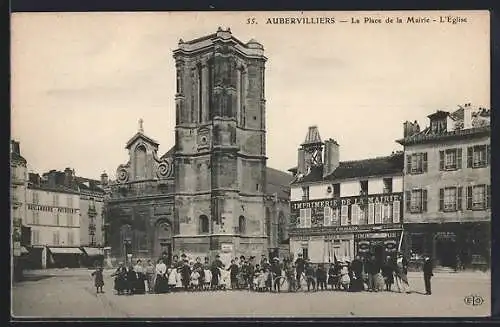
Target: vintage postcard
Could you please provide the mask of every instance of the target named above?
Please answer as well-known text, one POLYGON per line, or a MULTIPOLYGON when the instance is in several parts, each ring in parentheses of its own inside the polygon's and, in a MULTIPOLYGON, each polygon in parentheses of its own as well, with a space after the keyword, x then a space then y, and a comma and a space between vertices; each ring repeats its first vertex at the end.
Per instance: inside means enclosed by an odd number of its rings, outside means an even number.
POLYGON ((11 143, 12 285, 12 317, 17 318, 74 318, 327 317, 342 318, 401 317, 486 317, 491 313, 490 48, 490 20, 489 11, 449 11, 309 12, 149 12, 15 13, 11 15, 12 137, 11 143))

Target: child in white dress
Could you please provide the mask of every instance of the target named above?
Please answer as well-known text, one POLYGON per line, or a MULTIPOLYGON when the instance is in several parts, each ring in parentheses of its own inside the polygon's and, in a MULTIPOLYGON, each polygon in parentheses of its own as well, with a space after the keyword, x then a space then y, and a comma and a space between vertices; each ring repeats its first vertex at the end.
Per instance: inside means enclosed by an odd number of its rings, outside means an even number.
POLYGON ((199 290, 199 284, 200 274, 198 270, 194 270, 191 274, 190 278, 191 286, 193 290, 199 290))
POLYGON ((168 280, 169 291, 174 291, 176 287, 177 281, 177 271, 175 268, 171 267, 167 270, 168 280))
POLYGON ((211 287, 212 274, 211 270, 207 268, 208 269, 204 269, 204 288, 205 290, 209 290, 211 287))

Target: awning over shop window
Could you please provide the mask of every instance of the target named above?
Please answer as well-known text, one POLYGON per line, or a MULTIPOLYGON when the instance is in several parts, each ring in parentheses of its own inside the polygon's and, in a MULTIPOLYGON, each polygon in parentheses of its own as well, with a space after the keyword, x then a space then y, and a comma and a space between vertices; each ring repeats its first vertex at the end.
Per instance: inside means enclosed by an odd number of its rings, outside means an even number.
POLYGON ((82 254, 82 251, 78 248, 62 247, 58 248, 54 247, 50 247, 49 250, 52 254, 82 254))
POLYGON ((102 248, 101 248, 83 247, 83 250, 87 256, 103 256, 104 254, 104 252, 102 248))
POLYGON ((29 252, 27 248, 23 246, 21 248, 21 254, 28 254, 29 252))

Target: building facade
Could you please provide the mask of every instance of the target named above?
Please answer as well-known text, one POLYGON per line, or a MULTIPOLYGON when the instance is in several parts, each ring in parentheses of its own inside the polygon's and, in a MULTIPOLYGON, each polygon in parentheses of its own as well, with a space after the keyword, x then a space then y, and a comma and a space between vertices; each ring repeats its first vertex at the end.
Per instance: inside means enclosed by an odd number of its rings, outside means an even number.
POLYGON ((356 255, 374 255, 381 261, 388 255, 393 255, 398 249, 402 232, 403 168, 403 153, 398 152, 388 156, 355 161, 340 162, 339 146, 336 141, 330 139, 323 142, 316 126, 311 126, 305 140, 298 150, 298 167, 291 170, 296 178, 291 185, 290 252, 295 258, 299 252, 316 263, 332 262, 345 258, 353 259, 356 255))
MULTIPOLYGON (((162 156, 158 156, 158 143, 144 134, 141 121, 138 133, 127 143, 130 161, 119 166, 108 205, 110 244, 114 256, 123 257, 127 255, 157 257, 164 254, 170 257, 173 253, 187 252, 194 256, 211 256, 219 252, 224 262, 237 255, 260 255, 279 248, 277 239, 267 236, 274 233, 265 229, 277 227, 276 219, 286 219, 288 212, 282 204, 286 197, 280 189, 288 190, 288 185, 279 178, 279 189, 269 194, 266 161, 266 143, 264 73, 265 58, 262 45, 253 39, 244 44, 233 36, 229 29, 219 29, 216 33, 187 42, 180 40, 178 49, 173 52, 177 70, 175 102, 176 109, 175 146, 162 156)), ((278 172, 278 176, 292 179, 289 174, 278 172)))
POLYGON ((26 221, 27 209, 26 205, 27 189, 27 160, 21 155, 19 142, 11 140, 10 163, 11 180, 10 189, 10 210, 12 226, 11 253, 14 280, 22 275, 21 260, 21 256, 27 253, 26 246, 29 246, 29 241, 22 239, 26 231, 26 221))
POLYGON ((104 243, 102 229, 102 219, 104 191, 97 185, 98 181, 77 177, 73 169, 66 168, 64 172, 53 170, 42 175, 30 173, 29 178, 27 197, 27 209, 26 224, 31 230, 31 247, 29 251, 29 267, 34 268, 67 267, 77 267, 83 265, 88 258, 98 255, 93 249, 104 243))
POLYGON ((438 111, 428 116, 430 125, 421 131, 417 123, 404 122, 404 138, 397 141, 404 146, 405 158, 405 175, 404 179, 405 207, 404 212, 405 228, 408 232, 405 241, 406 251, 416 257, 426 254, 432 256, 436 265, 458 268, 489 265, 491 244, 490 229, 491 215, 490 142, 490 111, 467 104, 452 112, 438 111))
POLYGON ((104 238, 104 200, 105 192, 103 188, 107 183, 107 176, 105 172, 101 177, 101 181, 80 177, 76 177, 79 190, 79 199, 81 219, 80 220, 80 245, 85 247, 98 248, 103 247, 105 243, 104 238))

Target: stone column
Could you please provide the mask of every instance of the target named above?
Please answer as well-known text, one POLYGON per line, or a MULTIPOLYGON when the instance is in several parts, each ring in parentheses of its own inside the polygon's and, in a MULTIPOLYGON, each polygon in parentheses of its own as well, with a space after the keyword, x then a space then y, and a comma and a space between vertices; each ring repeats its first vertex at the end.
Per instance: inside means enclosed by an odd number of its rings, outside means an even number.
POLYGON ((209 74, 208 63, 203 61, 202 66, 202 72, 201 70, 202 78, 202 102, 203 120, 206 121, 210 119, 210 115, 209 110, 210 110, 209 99, 209 95, 211 91, 209 88, 209 79, 208 72, 209 74))
POLYGON ((236 93, 237 102, 236 115, 237 123, 238 125, 242 125, 241 116, 242 108, 242 104, 241 91, 242 85, 241 80, 242 72, 241 68, 237 68, 236 81, 236 93))

